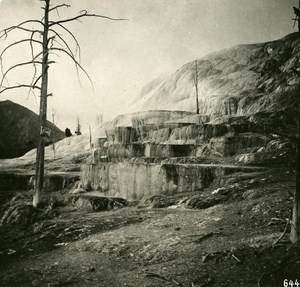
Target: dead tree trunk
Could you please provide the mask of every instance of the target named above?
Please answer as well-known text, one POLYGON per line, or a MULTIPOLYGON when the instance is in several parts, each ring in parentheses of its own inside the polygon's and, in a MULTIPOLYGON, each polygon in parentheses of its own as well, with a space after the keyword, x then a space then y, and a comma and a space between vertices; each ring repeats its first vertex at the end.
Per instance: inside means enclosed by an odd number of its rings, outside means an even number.
POLYGON ((197 59, 195 62, 195 72, 193 77, 194 81, 195 88, 196 104, 196 113, 199 114, 199 105, 198 90, 198 68, 197 59))
POLYGON ((299 4, 298 8, 294 7, 293 6, 295 17, 293 20, 294 20, 294 27, 297 21, 298 27, 298 32, 300 32, 300 20, 299 22, 300 14, 300 0, 299 0, 299 4))
POLYGON ((294 194, 293 216, 292 218, 291 229, 290 239, 292 243, 295 243, 300 240, 300 105, 298 102, 298 115, 297 124, 296 155, 296 167, 295 171, 296 183, 296 188, 294 194))
POLYGON ((47 114, 47 106, 48 84, 48 67, 49 69, 48 61, 48 57, 49 53, 48 48, 49 13, 50 4, 50 0, 45 0, 44 26, 43 35, 43 42, 42 61, 42 75, 41 90, 40 99, 39 122, 40 131, 39 135, 37 151, 36 158, 36 167, 35 180, 36 178, 35 187, 35 193, 33 199, 33 206, 36 207, 41 203, 44 181, 44 167, 45 147, 45 143, 44 139, 43 128, 46 124, 47 114))
MULTIPOLYGON (((292 243, 297 243, 300 239, 300 99, 298 94, 297 103, 297 113, 296 120, 297 124, 296 141, 296 158, 295 175, 296 187, 294 193, 293 211, 292 216, 291 228, 290 239, 292 243)), ((294 27, 297 21, 298 27, 298 32, 300 32, 300 0, 299 0, 299 4, 298 8, 293 7, 295 16, 294 21, 294 27)), ((300 74, 299 67, 295 67, 292 71, 300 78, 300 74)), ((299 91, 299 84, 297 88, 299 91)))
POLYGON ((50 5, 51 0, 39 0, 44 3, 42 8, 44 11, 44 16, 42 21, 33 19, 25 21, 15 26, 12 26, 0 31, 0 39, 6 39, 11 32, 17 30, 31 34, 30 36, 10 44, 0 54, 0 71, 2 74, 2 78, 0 82, 0 94, 6 91, 19 88, 29 88, 29 92, 37 88, 40 92, 39 127, 39 134, 36 158, 35 189, 35 193, 33 199, 33 206, 36 207, 41 203, 44 183, 44 169, 45 147, 45 136, 50 136, 49 131, 50 129, 46 127, 47 111, 47 97, 53 94, 48 94, 48 73, 49 65, 55 63, 55 61, 49 61, 49 55, 63 54, 73 61, 78 73, 78 68, 85 74, 92 84, 92 80, 80 63, 77 59, 78 56, 76 52, 78 50, 80 55, 80 46, 75 36, 64 24, 71 22, 78 21, 85 17, 93 17, 116 21, 125 20, 127 19, 117 19, 102 15, 88 13, 86 10, 81 11, 79 15, 70 18, 54 21, 49 19, 49 15, 54 11, 58 12, 59 9, 71 7, 64 3, 53 6, 50 5), (30 43, 30 48, 32 56, 31 60, 15 64, 4 72, 2 58, 4 53, 12 47, 24 43, 30 43), (13 70, 19 67, 32 65, 34 68, 34 75, 30 84, 19 84, 10 86, 6 77, 13 70), (76 51, 74 52, 59 31, 59 29, 64 31, 76 43, 76 51), (39 51, 42 49, 40 53, 35 53, 35 49, 34 45, 39 45, 39 51), (38 25, 38 28, 26 28, 27 24, 34 25, 38 25), (37 64, 41 69, 41 74, 37 77, 37 64), (9 86, 4 86, 5 80, 9 86))
POLYGON ((91 155, 92 153, 93 147, 92 138, 91 127, 89 124, 89 137, 90 149, 91 155))
POLYGON ((52 140, 52 144, 54 159, 56 156, 55 143, 54 130, 56 125, 55 120, 55 115, 56 113, 54 109, 52 109, 52 125, 53 123, 52 128, 51 134, 52 140))
POLYGON ((82 133, 81 132, 81 128, 80 119, 78 115, 77 120, 77 126, 75 132, 76 135, 81 135, 82 133))

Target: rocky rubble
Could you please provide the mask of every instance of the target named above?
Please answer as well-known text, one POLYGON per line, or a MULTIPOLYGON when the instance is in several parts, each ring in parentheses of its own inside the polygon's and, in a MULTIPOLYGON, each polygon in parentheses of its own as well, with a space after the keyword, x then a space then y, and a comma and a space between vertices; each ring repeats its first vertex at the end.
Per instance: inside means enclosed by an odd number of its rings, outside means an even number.
POLYGON ((1 217, 0 225, 8 225, 27 226, 31 225, 36 222, 49 218, 54 215, 51 209, 47 208, 38 209, 33 207, 31 202, 29 198, 21 195, 17 195, 11 200, 7 203, 1 206, 0 213, 0 219, 1 217))
POLYGON ((92 212, 105 211, 111 210, 124 207, 128 205, 127 199, 115 197, 110 197, 98 195, 85 194, 83 195, 72 195, 68 198, 72 206, 74 206, 79 209, 92 212))

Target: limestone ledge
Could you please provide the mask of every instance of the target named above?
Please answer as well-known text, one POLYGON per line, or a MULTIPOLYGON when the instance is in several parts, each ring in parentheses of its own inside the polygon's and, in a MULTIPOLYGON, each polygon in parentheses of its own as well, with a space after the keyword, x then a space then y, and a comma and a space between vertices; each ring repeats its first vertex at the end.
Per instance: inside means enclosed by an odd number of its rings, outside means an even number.
POLYGON ((192 192, 204 189, 214 182, 220 186, 226 175, 239 171, 250 172, 257 170, 257 167, 234 166, 229 165, 205 164, 176 164, 154 163, 108 162, 106 163, 81 165, 81 178, 82 186, 87 190, 95 190, 103 192, 108 196, 113 196, 125 198, 128 200, 138 200, 144 197, 156 194, 163 194, 167 195, 186 192, 192 192))

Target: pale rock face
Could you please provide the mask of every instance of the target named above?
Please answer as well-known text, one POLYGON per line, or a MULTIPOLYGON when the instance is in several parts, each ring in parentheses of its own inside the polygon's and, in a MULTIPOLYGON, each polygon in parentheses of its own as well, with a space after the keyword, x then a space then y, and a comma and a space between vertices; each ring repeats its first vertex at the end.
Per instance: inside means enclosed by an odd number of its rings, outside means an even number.
MULTIPOLYGON (((295 83, 299 83, 299 79, 291 72, 291 68, 298 68, 299 64, 300 44, 300 39, 297 33, 293 33, 279 40, 265 43, 246 45, 241 45, 228 49, 210 54, 203 58, 197 60, 198 66, 198 84, 200 113, 210 115, 212 119, 217 117, 250 114, 261 111, 272 111, 283 108, 281 104, 283 99, 287 105, 286 94, 295 93, 295 83)), ((145 86, 130 107, 130 111, 139 111, 153 109, 183 110, 192 112, 196 112, 195 95, 195 87, 193 81, 193 76, 195 72, 195 61, 184 65, 173 74, 164 78, 156 79, 145 86)))
POLYGON ((103 192, 106 196, 121 197, 130 200, 139 200, 154 195, 172 195, 185 192, 192 192, 199 191, 207 187, 213 182, 217 184, 221 184, 226 174, 243 171, 249 172, 259 170, 261 170, 261 168, 211 164, 186 164, 158 163, 154 164, 144 163, 119 162, 115 163, 110 162, 94 165, 83 165, 81 171, 81 177, 82 185, 90 187, 93 190, 103 192))
MULTIPOLYGON (((57 154, 64 155, 91 151, 93 163, 83 165, 81 171, 82 189, 100 191, 107 195, 134 200, 157 194, 172 194, 184 192, 194 192, 209 186, 213 182, 222 180, 226 174, 233 172, 239 167, 209 164, 180 164, 177 158, 184 157, 204 158, 229 157, 237 162, 247 164, 267 159, 277 153, 280 143, 270 141, 272 137, 263 135, 270 131, 278 121, 278 112, 289 108, 298 90, 289 84, 300 82, 290 70, 297 65, 297 59, 300 55, 300 40, 297 34, 292 34, 280 40, 268 43, 249 45, 243 45, 209 55, 198 61, 200 115, 195 114, 195 88, 193 82, 195 62, 188 63, 169 77, 152 81, 142 91, 131 108, 133 113, 118 116, 113 121, 105 123, 92 133, 95 149, 91 149, 88 136, 81 136, 64 139, 56 145, 57 154), (164 158, 176 160, 165 163, 164 158), (273 113, 273 118, 269 117, 267 113, 273 113)), ((48 158, 52 153, 50 146, 45 150, 48 158)), ((247 171, 247 167, 240 167, 243 170, 247 171)))
MULTIPOLYGON (((232 119, 236 120, 245 118, 259 112, 273 112, 286 110, 293 102, 298 93, 296 85, 300 78, 291 72, 292 68, 299 68, 300 46, 300 39, 297 33, 293 33, 279 40, 265 43, 238 46, 211 54, 198 60, 199 95, 200 115, 195 115, 195 88, 193 82, 193 77, 195 70, 195 61, 187 63, 170 76, 153 80, 144 87, 131 106, 129 110, 135 113, 117 116, 113 121, 104 124, 92 133, 92 138, 96 147, 100 138, 108 138, 108 143, 126 143, 134 141, 141 141, 141 137, 157 143, 169 142, 170 125, 196 124, 200 125, 209 121, 213 124, 232 124, 232 119), (138 126, 137 132, 129 128, 134 126, 138 126), (165 126, 163 131, 161 126, 162 122, 165 126), (157 126, 156 130, 148 127, 157 126)), ((68 153, 79 153, 90 149, 89 139, 88 135, 64 140, 57 145, 57 155, 64 155, 68 153)), ((194 138, 191 142, 188 134, 192 131, 182 129, 174 132, 172 136, 173 143, 194 143, 194 138)), ((47 147, 46 154, 48 158, 52 156, 51 147, 47 147)), ((33 157, 34 150, 28 155, 33 157)))
POLYGON ((123 162, 117 163, 104 163, 100 165, 86 165, 82 167, 81 178, 84 186, 90 184, 93 190, 101 191, 110 196, 122 197, 131 200, 140 199, 147 196, 157 194, 173 194, 183 192, 199 190, 209 185, 214 178, 215 168, 209 166, 205 167, 189 165, 155 164, 140 164, 123 162))

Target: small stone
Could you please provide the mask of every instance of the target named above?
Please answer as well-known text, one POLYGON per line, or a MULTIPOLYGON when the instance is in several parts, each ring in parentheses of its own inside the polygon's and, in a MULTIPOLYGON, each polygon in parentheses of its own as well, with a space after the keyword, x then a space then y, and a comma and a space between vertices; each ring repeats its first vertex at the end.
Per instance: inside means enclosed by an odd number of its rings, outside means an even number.
POLYGON ((76 194, 85 193, 86 191, 82 188, 78 188, 71 192, 72 194, 76 194))
POLYGON ((87 271, 90 272, 95 272, 95 268, 93 267, 89 267, 87 271))
POLYGON ((11 255, 17 252, 16 250, 10 249, 9 250, 7 254, 7 255, 11 255))

